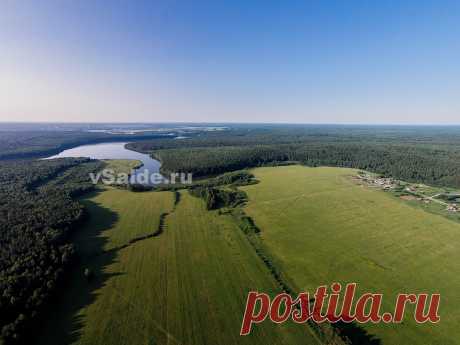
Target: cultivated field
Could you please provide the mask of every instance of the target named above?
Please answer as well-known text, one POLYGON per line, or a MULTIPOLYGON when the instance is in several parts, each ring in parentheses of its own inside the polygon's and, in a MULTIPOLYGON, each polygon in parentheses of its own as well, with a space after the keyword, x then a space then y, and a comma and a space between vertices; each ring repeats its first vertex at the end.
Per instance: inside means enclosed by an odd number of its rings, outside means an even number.
POLYGON ((251 336, 241 339, 239 333, 247 292, 253 289, 274 293, 277 288, 273 278, 255 253, 242 232, 234 223, 230 216, 222 216, 205 210, 203 201, 182 191, 179 203, 174 208, 172 192, 150 192, 138 193, 108 188, 84 201, 90 211, 90 220, 80 232, 78 243, 83 249, 83 263, 94 270, 94 278, 88 283, 83 276, 83 272, 79 272, 60 301, 61 310, 54 312, 39 344, 122 345, 182 344, 186 345, 243 344, 318 344, 308 327, 265 323, 259 326, 251 336), (133 238, 154 230, 158 226, 160 215, 163 211, 170 214, 164 218, 164 226, 160 235, 136 242, 123 249, 114 249, 133 238), (96 254, 103 249, 107 250, 101 255, 96 254))
MULTIPOLYGON (((124 245, 134 238, 150 234, 159 228, 160 215, 173 209, 173 193, 137 193, 111 187, 106 187, 102 193, 98 193, 90 198, 83 199, 82 203, 87 209, 91 219, 87 226, 94 229, 99 232, 98 238, 104 241, 103 250, 109 250, 124 245), (114 219, 113 223, 106 227, 105 222, 109 213, 114 219), (104 229, 100 229, 102 223, 104 229)), ((94 240, 92 237, 83 237, 75 243, 84 251, 93 246, 94 240)))
POLYGON ((361 290, 384 294, 384 311, 393 312, 396 293, 441 293, 440 323, 418 325, 408 315, 402 324, 369 324, 365 326, 366 330, 380 338, 383 345, 401 345, 405 344, 436 345, 460 344, 458 325, 460 313, 457 307, 460 303, 458 291, 460 287, 460 224, 411 206, 382 191, 356 185, 349 177, 356 170, 336 168, 310 168, 298 166, 260 168, 253 171, 261 183, 241 188, 248 193, 249 202, 245 209, 261 230, 262 241, 278 267, 286 274, 297 290, 313 291, 321 284, 357 282, 361 290))

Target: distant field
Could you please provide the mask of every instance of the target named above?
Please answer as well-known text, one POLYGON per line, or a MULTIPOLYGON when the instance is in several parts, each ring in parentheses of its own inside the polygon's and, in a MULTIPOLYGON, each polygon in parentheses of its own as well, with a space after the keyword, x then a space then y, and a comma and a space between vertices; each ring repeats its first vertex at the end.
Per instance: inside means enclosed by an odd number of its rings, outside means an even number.
POLYGON ((94 281, 87 282, 81 272, 76 275, 67 292, 58 303, 61 307, 59 311, 52 314, 39 344, 118 345, 182 344, 187 345, 275 344, 279 345, 318 344, 307 326, 278 325, 263 323, 250 337, 240 338, 239 333, 247 292, 256 289, 274 293, 277 289, 275 282, 242 233, 236 226, 230 216, 222 216, 205 210, 203 201, 183 192, 177 206, 173 211, 173 194, 169 192, 153 192, 137 193, 109 188, 104 191, 85 200, 90 213, 90 221, 81 230, 77 243, 84 249, 83 266, 89 266, 95 273, 94 281), (170 213, 165 219, 165 226, 161 235, 138 242, 124 249, 94 256, 103 248, 107 250, 156 227, 162 212, 170 213))
POLYGON ((381 339, 383 345, 441 345, 460 344, 458 329, 460 298, 458 292, 460 284, 460 224, 411 206, 382 191, 356 185, 348 177, 357 172, 351 169, 331 168, 310 168, 298 166, 260 168, 252 170, 261 183, 241 188, 248 193, 249 202, 245 210, 261 230, 261 236, 267 251, 274 257, 276 264, 288 277, 299 290, 314 291, 317 286, 334 282, 358 282, 360 289, 384 294, 384 311, 393 311, 396 293, 441 293, 441 322, 436 325, 426 324, 418 325, 408 317, 400 325, 365 325, 367 330, 381 339))
POLYGON ((123 173, 130 174, 132 170, 138 168, 142 166, 142 162, 138 160, 118 159, 106 159, 108 160, 103 160, 106 164, 105 170, 106 169, 110 169, 114 170, 115 174, 123 173))

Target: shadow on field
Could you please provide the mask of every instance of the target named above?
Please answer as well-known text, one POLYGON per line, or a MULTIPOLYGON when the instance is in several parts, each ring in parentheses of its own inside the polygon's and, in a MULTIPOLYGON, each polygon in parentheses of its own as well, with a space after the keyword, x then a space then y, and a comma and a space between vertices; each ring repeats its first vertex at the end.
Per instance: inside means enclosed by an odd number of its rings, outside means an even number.
POLYGON ((350 323, 338 322, 332 326, 337 329, 339 334, 348 338, 352 345, 383 345, 380 339, 374 335, 369 333, 363 328, 359 325, 355 323, 350 323))
POLYGON ((50 302, 50 306, 43 316, 41 324, 42 328, 36 344, 45 345, 66 345, 74 343, 80 339, 84 325, 84 316, 80 311, 94 302, 96 298, 96 291, 105 285, 110 278, 124 273, 107 273, 103 271, 115 261, 117 251, 104 251, 104 247, 108 242, 107 238, 101 236, 102 232, 112 227, 118 219, 118 214, 89 199, 99 194, 93 191, 80 201, 87 211, 82 224, 76 227, 70 241, 75 244, 78 258, 70 271, 66 280, 60 287, 61 293, 50 302), (84 274, 86 267, 93 273, 89 279, 84 274))

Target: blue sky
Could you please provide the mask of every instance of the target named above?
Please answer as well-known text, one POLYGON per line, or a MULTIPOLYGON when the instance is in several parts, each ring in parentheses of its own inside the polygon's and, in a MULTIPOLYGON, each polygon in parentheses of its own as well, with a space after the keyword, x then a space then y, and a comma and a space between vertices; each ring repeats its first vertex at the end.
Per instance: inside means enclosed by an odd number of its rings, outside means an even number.
POLYGON ((0 121, 103 121, 152 122, 170 121, 338 123, 460 123, 460 2, 456 1, 124 1, 25 1, 5 0, 0 5, 0 121))

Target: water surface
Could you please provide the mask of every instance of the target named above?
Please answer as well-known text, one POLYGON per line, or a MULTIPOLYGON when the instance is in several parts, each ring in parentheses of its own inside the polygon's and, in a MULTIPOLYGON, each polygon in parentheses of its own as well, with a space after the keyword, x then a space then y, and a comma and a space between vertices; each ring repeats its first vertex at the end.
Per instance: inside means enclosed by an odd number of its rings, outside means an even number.
POLYGON ((137 174, 143 173, 147 170, 148 174, 159 173, 161 163, 157 160, 153 159, 150 155, 141 153, 126 149, 125 146, 126 142, 114 142, 110 143, 105 143, 85 145, 80 146, 70 149, 65 150, 56 155, 45 158, 49 159, 71 157, 88 157, 94 159, 125 159, 138 160, 142 162, 143 166, 134 170, 133 175, 132 173, 134 179, 137 174))

